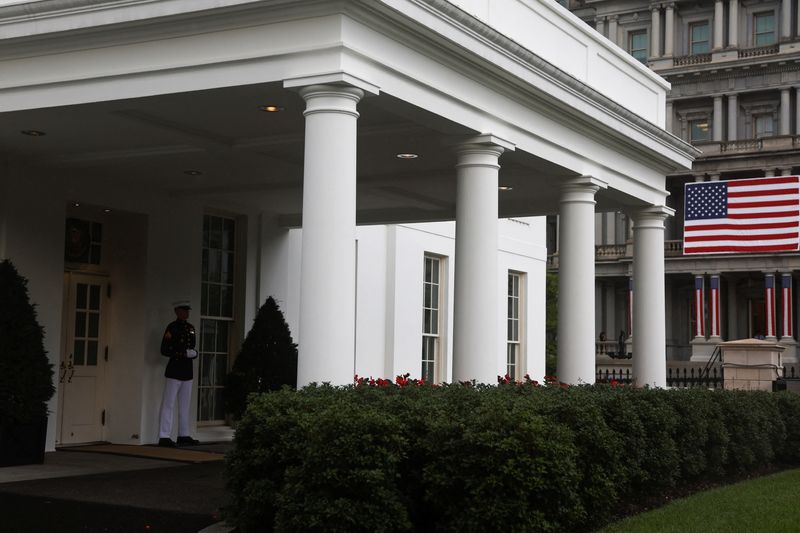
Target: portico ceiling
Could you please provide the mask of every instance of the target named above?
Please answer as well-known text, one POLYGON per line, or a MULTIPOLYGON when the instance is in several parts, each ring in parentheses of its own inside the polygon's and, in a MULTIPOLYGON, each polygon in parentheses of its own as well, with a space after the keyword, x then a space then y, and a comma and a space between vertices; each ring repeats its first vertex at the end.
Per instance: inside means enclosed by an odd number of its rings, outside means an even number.
MULTIPOLYGON (((176 14, 174 30, 162 19, 163 33, 154 33, 131 21, 126 33, 103 32, 100 42, 86 31, 97 31, 104 15, 84 16, 86 28, 76 33, 43 31, 37 39, 11 37, 6 71, 20 74, 0 84, 18 108, 0 113, 0 155, 11 162, 36 168, 78 192, 91 187, 160 193, 171 197, 200 196, 211 207, 258 209, 280 217, 289 226, 301 222, 305 103, 295 90, 285 88, 282 80, 315 72, 323 60, 380 82, 378 91, 358 103, 358 221, 366 223, 454 219, 455 213, 455 156, 450 146, 457 139, 481 133, 506 133, 519 149, 501 156, 500 184, 513 188, 500 194, 501 217, 556 213, 561 180, 598 171, 620 181, 597 194, 598 210, 612 210, 647 205, 641 196, 658 199, 658 184, 638 172, 659 176, 685 156, 680 147, 612 104, 614 120, 604 124, 592 117, 601 107, 581 96, 576 110, 534 86, 519 94, 500 83, 509 71, 477 59, 488 70, 483 80, 473 72, 456 73, 468 65, 463 47, 433 35, 426 48, 442 57, 411 60, 421 49, 419 34, 404 44, 418 48, 397 49, 394 35, 371 33, 349 21, 348 16, 375 17, 374 4, 355 2, 305 2, 322 14, 329 6, 334 16, 303 19, 298 10, 282 15, 307 25, 308 39, 299 39, 291 55, 286 40, 276 44, 266 38, 282 30, 275 9, 283 4, 299 9, 304 2, 261 2, 266 9, 257 23, 265 25, 261 33, 251 13, 245 23, 237 10, 229 23, 220 18, 208 19, 213 38, 197 40, 197 19, 176 14), (624 131, 645 132, 640 145, 623 146, 624 131), (217 44, 214 61, 202 55, 210 50, 196 50, 199 42, 217 44), (554 139, 581 139, 588 143, 586 150, 554 139), (533 119, 513 120, 516 108, 527 111, 533 119), (258 107, 277 104, 283 111, 268 114, 258 107), (44 101, 50 93, 73 105, 44 101), (246 53, 236 45, 238 38, 252 44, 246 53), (397 153, 418 153, 417 159, 397 159, 397 153), (405 70, 419 69, 419 79, 410 80, 405 70), (309 39, 318 40, 314 54, 308 53, 309 39), (43 136, 23 135, 28 129, 47 133, 43 136), (663 153, 648 155, 648 145, 657 147, 663 153), (170 62, 152 56, 159 48, 170 62), (96 99, 79 96, 81 91, 99 95, 96 99), (264 55, 252 58, 257 43, 264 55), (77 75, 66 64, 86 69, 77 75), (51 46, 70 46, 65 54, 51 46), (248 64, 253 61, 263 62, 257 70, 248 64), (227 73, 242 81, 219 78, 227 73), (348 47, 335 39, 350 39, 348 47), (575 161, 569 168, 557 162, 575 161), (393 61, 409 62, 399 68, 393 61), (608 156, 619 149, 620 158, 608 156), (357 4, 364 14, 350 9, 357 4), (259 77, 268 81, 247 83, 259 77), (44 76, 42 67, 53 69, 44 76)), ((387 24, 416 24, 386 11, 387 24)), ((257 6, 259 2, 238 0, 230 3, 257 6)), ((145 2, 129 9, 153 9, 145 2)), ((96 0, 88 4, 114 5, 96 0)))

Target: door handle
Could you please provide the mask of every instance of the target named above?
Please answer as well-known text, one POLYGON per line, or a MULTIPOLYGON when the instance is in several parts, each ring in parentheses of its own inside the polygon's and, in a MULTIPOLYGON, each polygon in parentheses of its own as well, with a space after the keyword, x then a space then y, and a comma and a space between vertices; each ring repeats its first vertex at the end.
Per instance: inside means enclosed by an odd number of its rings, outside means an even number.
MULTIPOLYGON (((71 371, 70 375, 67 379, 67 383, 71 383, 73 377, 75 372, 75 369, 71 359, 70 360, 67 369, 71 371)), ((69 357, 72 358, 72 355, 69 357)))
POLYGON ((59 373, 60 375, 59 379, 59 383, 63 383, 67 370, 64 361, 61 361, 60 365, 60 369, 59 373))

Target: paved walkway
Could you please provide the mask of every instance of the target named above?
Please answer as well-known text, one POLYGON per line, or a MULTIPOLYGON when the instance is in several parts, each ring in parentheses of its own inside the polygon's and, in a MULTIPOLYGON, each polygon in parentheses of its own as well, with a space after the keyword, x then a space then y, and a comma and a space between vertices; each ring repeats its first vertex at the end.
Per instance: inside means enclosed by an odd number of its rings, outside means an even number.
MULTIPOLYGON (((45 454, 45 464, 0 468, 0 528, 4 533, 49 532, 197 532, 220 521, 220 508, 225 505, 226 498, 223 463, 189 464, 162 460, 73 451, 57 451, 45 454)), ((231 443, 199 445, 193 449, 223 453, 232 447, 231 443)), ((218 527, 222 532, 229 529, 218 527)))

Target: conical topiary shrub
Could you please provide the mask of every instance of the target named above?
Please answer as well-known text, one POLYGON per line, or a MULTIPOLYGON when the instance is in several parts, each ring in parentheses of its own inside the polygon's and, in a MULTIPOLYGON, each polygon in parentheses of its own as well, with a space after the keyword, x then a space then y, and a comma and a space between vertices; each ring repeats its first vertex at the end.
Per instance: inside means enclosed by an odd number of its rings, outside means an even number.
POLYGON ((226 411, 236 419, 240 418, 246 408, 248 395, 255 392, 263 392, 280 389, 284 385, 296 388, 297 378, 297 346, 293 341, 288 325, 275 300, 270 296, 259 310, 252 328, 248 333, 231 371, 226 378, 224 393, 226 411))
POLYGON ((46 403, 54 394, 52 366, 49 362, 43 343, 43 330, 37 321, 35 308, 29 301, 26 278, 21 277, 10 261, 6 260, 0 262, 0 466, 34 463, 41 463, 43 458, 47 411, 46 403))

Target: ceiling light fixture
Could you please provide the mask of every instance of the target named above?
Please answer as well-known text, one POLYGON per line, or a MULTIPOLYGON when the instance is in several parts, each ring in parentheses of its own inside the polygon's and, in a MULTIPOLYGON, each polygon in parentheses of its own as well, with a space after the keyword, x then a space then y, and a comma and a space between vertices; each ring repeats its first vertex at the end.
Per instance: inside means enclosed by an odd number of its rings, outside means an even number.
POLYGON ((513 190, 513 187, 509 186, 502 185, 497 188, 501 191, 509 191, 513 190))
POLYGON ((204 174, 201 171, 193 169, 190 169, 188 170, 184 170, 183 173, 192 176, 196 176, 204 174))
POLYGON ((75 207, 80 207, 80 203, 78 202, 74 202, 73 205, 75 207))
POLYGON ((400 153, 396 154, 396 157, 400 159, 415 159, 419 157, 419 155, 415 153, 400 153))
POLYGON ((274 113, 279 112, 284 110, 284 107, 273 105, 263 105, 259 106, 260 110, 265 112, 274 113))
POLYGON ((46 132, 39 130, 22 130, 20 133, 24 135, 38 137, 47 135, 46 134, 46 132))
POLYGON ((112 210, 108 208, 106 208, 102 211, 105 213, 106 213, 106 214, 111 212, 112 210))

